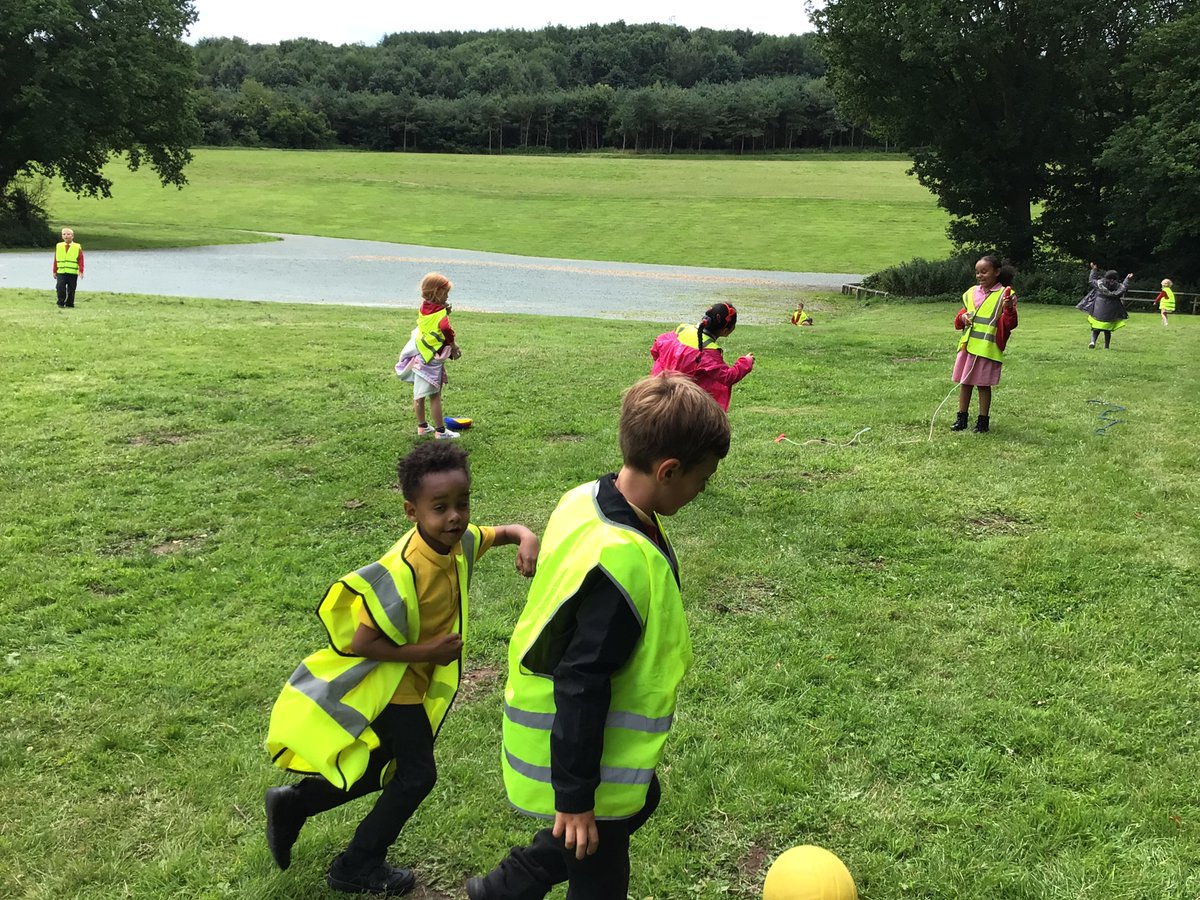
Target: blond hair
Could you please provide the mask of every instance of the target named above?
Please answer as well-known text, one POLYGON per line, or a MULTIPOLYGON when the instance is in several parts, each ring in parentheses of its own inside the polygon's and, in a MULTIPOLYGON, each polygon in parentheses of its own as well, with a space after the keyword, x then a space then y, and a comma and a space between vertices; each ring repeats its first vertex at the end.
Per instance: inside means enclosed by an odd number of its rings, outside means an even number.
POLYGON ((439 272, 431 272, 424 276, 421 282, 420 289, 422 299, 428 301, 444 305, 453 286, 451 281, 439 272))
POLYGON ((623 397, 619 429, 620 445, 625 465, 642 472, 652 472, 656 464, 666 459, 678 459, 686 472, 710 455, 722 459, 728 454, 731 432, 726 414, 711 396, 687 377, 674 372, 666 372, 660 375, 643 378, 627 390, 623 397))
POLYGON ((1164 278, 1161 282, 1161 286, 1169 288, 1173 286, 1172 280, 1168 278, 1164 278))

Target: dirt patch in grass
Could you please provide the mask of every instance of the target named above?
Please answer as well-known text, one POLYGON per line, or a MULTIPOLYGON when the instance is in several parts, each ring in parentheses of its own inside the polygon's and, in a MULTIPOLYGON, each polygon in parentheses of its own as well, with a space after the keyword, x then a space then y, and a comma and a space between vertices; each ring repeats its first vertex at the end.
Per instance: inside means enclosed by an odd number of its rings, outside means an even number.
POLYGON ((198 551, 204 546, 208 539, 208 535, 204 533, 181 538, 168 540, 152 546, 150 550, 152 554, 159 556, 198 551))
POLYGON ((757 880, 767 867, 770 856, 770 851, 759 843, 755 842, 740 856, 737 862, 738 870, 747 878, 751 880, 757 880))
POLYGON ((564 433, 560 434, 550 435, 549 440, 553 442, 562 442, 575 443, 582 442, 586 439, 583 435, 572 433, 564 433))
POLYGON ((128 439, 128 444, 132 446, 176 446, 192 440, 193 436, 167 431, 156 431, 137 434, 128 439))
POLYGON ((974 530, 979 532, 1009 534, 1016 533, 1025 529, 1030 525, 1028 521, 1016 516, 1011 515, 999 510, 991 510, 967 518, 967 525, 974 530))
POLYGON ((139 533, 124 536, 114 537, 111 543, 99 550, 101 554, 107 556, 124 556, 130 554, 145 541, 147 535, 139 533))
POLYGON ((874 557, 869 559, 865 558, 851 559, 849 564, 856 567, 874 570, 883 570, 886 566, 886 560, 882 557, 874 557))
POLYGON ((460 696, 462 701, 471 702, 483 695, 490 692, 499 681, 502 674, 502 668, 498 666, 479 666, 465 672, 460 683, 460 696))
POLYGON ((445 893, 434 888, 418 884, 408 896, 413 900, 455 900, 455 895, 445 893))

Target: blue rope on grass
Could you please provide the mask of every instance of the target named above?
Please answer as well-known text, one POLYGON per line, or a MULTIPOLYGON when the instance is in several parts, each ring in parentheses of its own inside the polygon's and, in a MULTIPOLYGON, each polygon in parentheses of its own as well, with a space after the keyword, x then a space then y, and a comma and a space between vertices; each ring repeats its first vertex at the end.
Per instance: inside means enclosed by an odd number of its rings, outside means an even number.
POLYGON ((1098 417, 1100 421, 1106 423, 1094 430, 1094 434, 1103 435, 1112 427, 1125 421, 1124 420, 1113 418, 1111 414, 1126 411, 1127 407, 1111 403, 1101 399, 1091 399, 1085 402, 1089 404, 1101 405, 1105 407, 1098 417))

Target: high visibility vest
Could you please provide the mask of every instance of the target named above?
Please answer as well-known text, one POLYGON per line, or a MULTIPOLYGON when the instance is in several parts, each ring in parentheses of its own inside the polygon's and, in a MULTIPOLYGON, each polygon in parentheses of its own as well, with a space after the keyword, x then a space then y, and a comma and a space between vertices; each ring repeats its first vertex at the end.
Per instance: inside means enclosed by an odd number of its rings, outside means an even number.
POLYGON ((423 361, 428 364, 433 358, 445 345, 445 338, 439 326, 441 320, 447 315, 444 308, 433 313, 418 315, 417 324, 418 335, 417 340, 417 349, 423 361))
POLYGON ((700 350, 709 349, 720 350, 716 338, 706 333, 701 333, 696 325, 680 324, 675 330, 678 339, 683 345, 700 350))
POLYGON ((547 673, 534 673, 525 664, 525 657, 558 614, 571 614, 569 601, 595 566, 601 566, 622 590, 641 624, 641 637, 629 662, 611 678, 611 701, 604 729, 599 785, 595 794, 595 815, 601 819, 625 819, 642 809, 674 716, 677 688, 692 661, 691 643, 679 589, 677 560, 664 532, 662 549, 641 531, 604 518, 597 499, 600 482, 582 485, 565 494, 547 524, 535 579, 509 645, 509 670, 504 697, 502 766, 507 796, 516 809, 538 817, 554 818, 555 797, 551 779, 551 732, 555 718, 554 681, 547 673))
POLYGON ((81 246, 78 242, 74 242, 68 247, 65 242, 58 242, 56 246, 56 254, 57 274, 78 274, 79 270, 78 258, 81 252, 81 246))
POLYGON ((1172 288, 1162 287, 1161 289, 1165 296, 1160 302, 1160 310, 1166 312, 1174 311, 1176 307, 1175 295, 1172 288))
MULTIPOLYGON (((354 613, 354 600, 361 598, 378 628, 398 646, 420 640, 420 611, 411 567, 403 553, 417 531, 414 527, 379 560, 350 573, 329 588, 316 611, 328 634, 330 645, 305 658, 284 686, 272 711, 266 746, 275 766, 302 774, 319 774, 345 791, 364 775, 371 752, 379 747, 379 739, 369 724, 387 707, 408 667, 407 663, 372 660, 353 655, 349 646, 360 621, 354 613)), ((461 674, 461 660, 435 667, 423 703, 435 738, 458 690, 461 674)), ((459 614, 452 630, 466 641, 469 584, 482 540, 480 529, 471 523, 461 539, 461 553, 455 555, 460 601, 459 614)), ((392 776, 391 765, 383 772, 381 784, 392 776)))
MULTIPOLYGON (((1002 362, 1004 356, 996 344, 997 326, 1001 310, 1000 300, 1007 288, 998 285, 988 296, 978 310, 974 311, 974 317, 959 342, 959 351, 965 346, 968 352, 974 355, 1002 362)), ((974 289, 968 289, 962 296, 963 307, 969 311, 975 310, 972 295, 974 289)))

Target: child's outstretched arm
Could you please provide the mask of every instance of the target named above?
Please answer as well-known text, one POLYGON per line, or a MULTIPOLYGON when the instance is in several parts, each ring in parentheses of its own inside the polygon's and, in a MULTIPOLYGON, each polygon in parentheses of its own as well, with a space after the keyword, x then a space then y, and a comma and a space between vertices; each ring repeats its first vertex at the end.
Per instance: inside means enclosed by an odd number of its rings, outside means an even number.
POLYGON ((360 623, 351 641, 351 651, 356 655, 368 659, 409 663, 418 662, 431 662, 437 665, 446 665, 461 656, 463 644, 460 634, 454 633, 441 635, 426 642, 400 645, 396 644, 382 632, 360 623))
POLYGON ((698 367, 698 371, 704 371, 714 376, 716 380, 731 387, 748 375, 753 368, 755 360, 752 353, 741 357, 732 365, 726 365, 723 361, 711 360, 706 357, 701 360, 698 367))
POLYGON ((531 577, 535 574, 537 560, 540 549, 540 543, 536 534, 524 525, 518 524, 501 525, 494 528, 495 535, 493 546, 516 544, 518 548, 516 559, 516 570, 525 577, 531 577))

